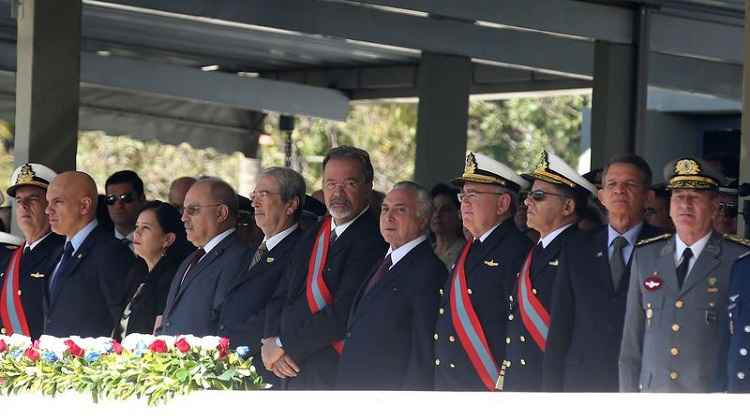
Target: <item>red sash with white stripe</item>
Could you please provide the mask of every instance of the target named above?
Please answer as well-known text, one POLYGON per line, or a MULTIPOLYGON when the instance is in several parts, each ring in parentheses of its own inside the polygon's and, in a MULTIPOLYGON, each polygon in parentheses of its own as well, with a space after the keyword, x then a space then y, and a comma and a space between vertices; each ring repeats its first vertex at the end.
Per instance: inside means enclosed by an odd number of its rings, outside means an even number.
POLYGON ((462 346, 469 358, 472 365, 483 383, 488 390, 494 391, 499 374, 498 367, 495 363, 495 359, 488 344, 481 324, 474 309, 469 296, 464 267, 466 258, 473 241, 468 241, 461 253, 452 274, 450 296, 452 323, 462 346))
POLYGON ((532 291, 532 284, 530 274, 531 270, 533 247, 527 257, 519 276, 518 301, 521 317, 521 321, 539 348, 544 352, 546 345, 546 340, 550 323, 550 315, 541 302, 532 291))
MULTIPOLYGON (((326 217, 323 222, 312 250, 306 281, 306 294, 308 305, 313 315, 332 303, 332 296, 327 286, 323 275, 324 269, 327 263, 328 253, 331 235, 331 217, 326 217)), ((343 350, 343 340, 339 340, 331 343, 332 346, 340 355, 343 350)))
POLYGON ((7 335, 18 333, 27 336, 31 336, 30 331, 19 293, 20 289, 20 262, 25 245, 25 242, 17 248, 12 255, 9 263, 4 275, 4 280, 2 290, 0 294, 0 316, 7 335))

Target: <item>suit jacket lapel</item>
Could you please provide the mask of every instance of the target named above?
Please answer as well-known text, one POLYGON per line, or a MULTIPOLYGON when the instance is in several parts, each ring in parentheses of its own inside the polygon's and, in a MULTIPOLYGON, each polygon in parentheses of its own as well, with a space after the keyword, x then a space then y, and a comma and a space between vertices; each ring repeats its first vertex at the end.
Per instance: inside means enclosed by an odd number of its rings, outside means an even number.
MULTIPOLYGON (((608 227, 606 226, 594 235, 593 241, 595 257, 596 265, 593 272, 601 273, 601 276, 597 282, 610 296, 615 295, 619 290, 614 290, 609 259, 609 238, 608 227)), ((627 283, 627 276, 624 274, 623 278, 620 285, 620 290, 622 289, 622 283, 627 283)), ((629 268, 629 261, 627 265, 629 268)))
POLYGON ((193 267, 188 272, 178 290, 174 300, 175 304, 185 292, 192 284, 202 271, 212 264, 215 259, 219 257, 235 238, 235 233, 233 233, 224 238, 193 267))
POLYGON ((662 287, 667 287, 671 289, 671 294, 675 295, 679 294, 678 283, 676 275, 676 267, 674 261, 675 239, 673 236, 661 249, 659 255, 657 265, 658 275, 662 280, 662 287))
POLYGON ((176 300, 177 291, 179 290, 181 281, 184 276, 186 270, 190 261, 190 256, 182 262, 173 279, 163 313, 164 319, 169 315, 176 300))
POLYGON ((707 278, 708 273, 715 269, 720 263, 719 256, 721 248, 720 244, 721 238, 716 232, 712 232, 708 242, 695 263, 693 267, 688 274, 681 291, 680 295, 684 294, 707 278))
MULTIPOLYGON (((512 219, 509 219, 502 223, 486 238, 484 242, 472 245, 466 260, 464 270, 467 275, 472 272, 478 267, 481 267, 481 263, 487 260, 486 256, 497 247, 500 242, 504 239, 509 228, 509 223, 514 223, 512 219)), ((501 264, 504 262, 496 261, 501 264)))
MULTIPOLYGON (((69 282, 65 280, 71 277, 83 259, 86 257, 94 243, 95 237, 101 228, 102 227, 98 226, 90 232, 81 245, 73 254, 65 273, 64 274, 64 278, 57 279, 63 283, 54 286, 55 294, 51 300, 51 306, 54 306, 61 291, 66 287, 69 282)), ((58 263, 62 255, 63 251, 61 250, 60 255, 57 259, 58 263)))

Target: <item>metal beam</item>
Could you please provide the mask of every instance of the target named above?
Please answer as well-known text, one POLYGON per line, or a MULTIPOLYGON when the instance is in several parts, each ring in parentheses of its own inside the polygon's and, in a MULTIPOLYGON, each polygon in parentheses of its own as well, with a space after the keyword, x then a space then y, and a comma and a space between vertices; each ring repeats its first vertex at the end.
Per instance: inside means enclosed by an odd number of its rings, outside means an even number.
POLYGON ((84 54, 81 65, 81 80, 89 84, 189 99, 202 102, 226 105, 238 108, 307 116, 337 120, 345 120, 347 113, 349 99, 340 92, 329 89, 257 78, 242 78, 235 75, 217 72, 206 72, 186 67, 139 61, 115 57, 101 57, 95 54, 84 54))
POLYGON ((652 53, 649 58, 649 85, 686 92, 706 94, 721 98, 736 100, 742 100, 742 65, 715 62, 693 58, 673 56, 665 54, 652 53))
MULTIPOLYGON (((502 1, 466 0, 459 2, 452 0, 358 0, 358 3, 412 10, 440 16, 470 21, 481 21, 544 32, 600 40, 617 43, 636 43, 637 37, 632 24, 637 12, 620 6, 572 0, 506 0, 502 1)), ((681 17, 653 10, 651 51, 696 57, 703 57, 714 60, 743 63, 743 26, 741 20, 734 23, 722 22, 717 19, 709 20, 704 17, 690 17, 684 11, 681 17)))

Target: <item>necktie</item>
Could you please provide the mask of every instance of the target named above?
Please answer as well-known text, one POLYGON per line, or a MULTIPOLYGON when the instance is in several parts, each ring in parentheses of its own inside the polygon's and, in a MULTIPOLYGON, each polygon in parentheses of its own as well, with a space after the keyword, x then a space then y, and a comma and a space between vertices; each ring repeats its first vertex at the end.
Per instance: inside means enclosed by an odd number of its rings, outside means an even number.
POLYGON ((266 256, 268 255, 269 251, 266 244, 266 241, 263 241, 259 247, 254 254, 248 269, 249 270, 254 266, 266 256))
POLYGON ((49 291, 50 299, 54 298, 57 289, 63 277, 72 258, 73 254, 73 248, 72 243, 68 241, 64 247, 64 251, 60 260, 59 264, 49 285, 49 291))
POLYGON ((613 252, 609 262, 610 264, 610 270, 612 283, 615 291, 619 290, 619 286, 626 269, 626 265, 623 252, 624 248, 629 244, 626 238, 622 236, 617 236, 613 241, 613 252))
POLYGON ((335 228, 331 231, 328 250, 330 256, 331 253, 334 245, 334 243, 338 236, 336 231, 335 228))
POLYGON ((181 281, 180 286, 182 286, 182 284, 187 277, 187 276, 190 271, 199 261, 205 254, 205 252, 203 248, 197 248, 194 252, 191 257, 191 261, 186 270, 181 281))
POLYGON ((683 252, 682 257, 682 261, 676 270, 677 277, 678 283, 679 288, 682 289, 686 275, 687 275, 689 266, 690 260, 693 256, 692 250, 688 246, 683 252))
POLYGON ((389 253, 384 259, 377 271, 375 273, 370 279, 365 290, 365 294, 369 293, 370 290, 380 282, 387 272, 392 265, 392 259, 389 253))

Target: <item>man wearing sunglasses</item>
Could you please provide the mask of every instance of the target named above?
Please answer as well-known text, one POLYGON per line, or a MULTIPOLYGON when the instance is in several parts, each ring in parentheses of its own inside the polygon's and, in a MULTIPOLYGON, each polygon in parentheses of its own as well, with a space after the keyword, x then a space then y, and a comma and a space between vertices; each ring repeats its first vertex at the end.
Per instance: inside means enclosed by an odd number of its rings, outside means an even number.
POLYGON ((133 233, 135 229, 135 224, 139 213, 145 202, 145 198, 143 181, 134 171, 128 170, 124 170, 113 173, 105 182, 105 200, 110 217, 114 224, 114 236, 133 251, 133 233))
POLYGON ((506 344, 506 356, 501 369, 501 382, 503 391, 541 391, 543 364, 550 318, 555 276, 561 267, 559 256, 562 250, 577 231, 578 214, 586 205, 588 197, 596 192, 596 187, 580 175, 556 155, 543 150, 538 164, 532 173, 524 175, 534 181, 525 199, 528 226, 539 232, 540 238, 536 245, 524 258, 524 262, 518 266, 519 275, 514 284, 513 293, 506 300, 509 309, 506 344))
POLYGON ((651 189, 652 173, 648 164, 640 156, 626 155, 612 158, 603 170, 602 187, 597 196, 608 212, 608 225, 586 236, 570 241, 560 255, 560 269, 555 280, 556 296, 552 306, 551 323, 544 360, 543 387, 545 391, 595 392, 617 392, 619 387, 618 378, 618 361, 626 304, 630 264, 637 241, 660 235, 663 231, 644 222, 644 206, 654 194, 651 189))
MULTIPOLYGON (((634 251, 619 364, 620 392, 710 392, 718 390, 724 372, 721 357, 726 350, 720 338, 728 318, 727 305, 729 301, 730 272, 735 261, 750 249, 737 239, 719 234, 713 228, 713 217, 718 209, 718 190, 723 178, 719 171, 702 160, 691 158, 683 158, 669 163, 665 169, 665 179, 669 180, 668 188, 671 192, 670 211, 677 233, 641 242, 634 251)), ((745 334, 737 330, 734 334, 745 334)))
POLYGON ((733 235, 737 233, 738 198, 737 180, 730 184, 720 187, 719 192, 719 209, 714 218, 714 229, 721 234, 729 234, 733 235))
POLYGON ((463 175, 452 182, 461 188, 459 195, 463 224, 472 236, 459 255, 448 281, 442 289, 434 338, 435 360, 435 389, 449 391, 494 391, 498 385, 500 366, 505 354, 507 312, 501 302, 506 302, 518 269, 531 244, 527 237, 516 228, 513 216, 518 204, 518 192, 528 187, 528 182, 505 165, 479 153, 468 153, 463 175))

